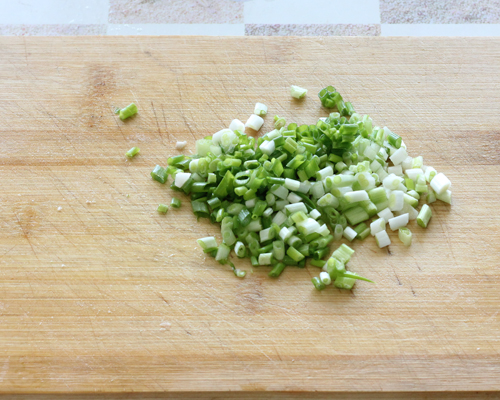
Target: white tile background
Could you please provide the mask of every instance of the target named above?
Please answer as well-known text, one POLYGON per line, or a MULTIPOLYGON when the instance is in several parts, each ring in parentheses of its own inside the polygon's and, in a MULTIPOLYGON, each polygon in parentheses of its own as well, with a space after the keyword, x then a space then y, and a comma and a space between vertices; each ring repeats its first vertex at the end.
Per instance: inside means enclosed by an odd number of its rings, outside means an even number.
POLYGON ((272 0, 253 0, 245 2, 244 7, 244 22, 250 24, 363 24, 380 23, 379 0, 272 0))
POLYGON ((109 2, 106 0, 0 0, 0 24, 103 24, 107 24, 108 20, 109 2))
MULTIPOLYGON (((164 24, 158 23, 109 24, 110 0, 0 0, 0 35, 35 35, 96 34, 121 35, 225 35, 266 34, 266 29, 258 29, 262 25, 269 25, 275 28, 281 24, 294 24, 291 28, 277 31, 298 35, 317 34, 326 30, 311 29, 310 24, 355 24, 361 28, 350 33, 369 32, 363 26, 375 23, 377 29, 365 34, 380 34, 384 36, 500 36, 500 24, 475 23, 467 24, 381 24, 380 10, 381 2, 388 1, 404 2, 405 0, 234 0, 243 4, 243 23, 164 24), (309 24, 309 29, 300 26, 309 24)), ((209 9, 211 0, 184 0, 189 13, 189 4, 209 9)), ((154 3, 148 2, 148 7, 167 7, 174 0, 158 0, 154 3)), ((141 2, 130 0, 123 0, 123 8, 141 7, 141 2)), ((469 8, 486 0, 464 0, 469 8)), ((345 32, 345 30, 332 30, 332 32, 345 32)))

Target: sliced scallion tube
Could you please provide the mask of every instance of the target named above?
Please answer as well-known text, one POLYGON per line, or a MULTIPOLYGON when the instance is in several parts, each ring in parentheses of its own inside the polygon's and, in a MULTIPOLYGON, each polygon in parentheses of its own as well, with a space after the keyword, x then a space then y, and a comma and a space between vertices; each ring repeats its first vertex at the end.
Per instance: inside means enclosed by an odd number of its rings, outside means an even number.
POLYGON ((410 246, 412 241, 412 233, 409 229, 405 227, 401 227, 398 231, 398 236, 402 243, 406 246, 410 246))
POLYGON ((124 120, 136 114, 138 110, 136 105, 133 103, 132 103, 126 107, 119 110, 119 116, 121 120, 124 120))
POLYGON ((159 204, 157 208, 157 211, 160 213, 166 214, 168 211, 169 207, 167 205, 163 204, 159 204))
POLYGON ((130 158, 134 157, 135 155, 139 154, 140 150, 138 147, 132 147, 131 149, 126 152, 126 156, 130 158))
POLYGON ((417 217, 417 224, 423 228, 427 228, 427 226, 432 216, 432 212, 430 208, 427 204, 424 204, 421 209, 417 217))
POLYGON ((297 99, 301 99, 306 96, 308 90, 295 85, 291 85, 290 90, 290 92, 291 96, 297 99))

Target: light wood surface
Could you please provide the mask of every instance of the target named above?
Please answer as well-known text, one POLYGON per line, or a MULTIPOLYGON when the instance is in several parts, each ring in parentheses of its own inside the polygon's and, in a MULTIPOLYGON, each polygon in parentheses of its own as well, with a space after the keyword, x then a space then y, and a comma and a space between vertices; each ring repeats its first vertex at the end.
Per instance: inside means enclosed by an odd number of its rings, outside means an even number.
POLYGON ((250 395, 270 391, 313 392, 490 391, 500 389, 499 177, 500 39, 364 38, 112 38, 5 38, 0 38, 0 179, 0 393, 189 392, 243 391, 250 395), (355 243, 351 269, 378 282, 374 285, 359 283, 351 293, 329 288, 319 294, 309 281, 319 270, 288 268, 277 281, 267 278, 268 268, 256 268, 243 280, 236 279, 229 269, 205 258, 194 240, 204 235, 218 235, 218 227, 196 220, 185 197, 183 207, 162 216, 155 212, 158 202, 169 202, 173 192, 149 178, 151 169, 175 151, 176 140, 188 140, 187 152, 194 150, 194 141, 227 126, 233 117, 245 121, 257 100, 268 105, 270 112, 263 131, 270 128, 274 113, 300 123, 312 123, 325 114, 315 94, 328 83, 336 86, 360 113, 368 113, 378 123, 402 135, 412 155, 423 155, 426 163, 445 173, 453 181, 454 205, 432 204, 434 215, 427 231, 415 226, 413 247, 405 249, 394 234, 390 252, 378 249, 372 239, 355 243), (113 113, 113 108, 133 101, 139 106, 139 115, 123 123, 113 113), (299 102, 289 97, 288 85, 296 84, 310 89, 307 99, 299 102), (137 144, 142 153, 130 162, 123 156, 126 150, 137 144))

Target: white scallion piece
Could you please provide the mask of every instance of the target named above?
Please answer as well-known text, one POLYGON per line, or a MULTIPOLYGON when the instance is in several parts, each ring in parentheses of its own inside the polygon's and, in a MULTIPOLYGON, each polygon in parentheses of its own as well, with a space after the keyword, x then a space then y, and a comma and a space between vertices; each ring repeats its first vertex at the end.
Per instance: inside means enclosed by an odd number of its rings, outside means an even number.
POLYGON ((290 214, 295 214, 293 213, 301 211, 307 214, 307 209, 304 203, 303 202, 300 202, 291 204, 285 206, 286 211, 290 214))
POLYGON ((258 102, 255 104, 254 113, 256 115, 261 116, 261 117, 266 115, 268 111, 268 107, 262 103, 258 102))
POLYGON ((292 179, 286 178, 285 179, 284 185, 288 190, 293 191, 297 191, 300 187, 300 181, 292 179))
POLYGON ((276 223, 279 227, 280 226, 287 220, 287 216, 282 211, 278 211, 274 216, 272 220, 272 223, 276 223))
POLYGON ((430 183, 436 175, 437 173, 437 172, 433 167, 427 166, 425 169, 424 174, 425 178, 428 183, 430 183))
POLYGON ((307 219, 303 221, 296 224, 297 227, 302 234, 307 236, 308 235, 317 231, 320 227, 319 223, 315 220, 311 218, 307 218, 307 219))
POLYGON ((347 240, 352 241, 357 235, 356 231, 350 227, 346 227, 343 232, 343 235, 347 240))
POLYGON ((175 179, 174 182, 176 187, 181 188, 191 176, 191 173, 188 173, 180 172, 175 175, 175 179))
POLYGON ((320 273, 320 277, 319 277, 322 283, 326 285, 330 285, 332 283, 330 275, 328 272, 323 271, 320 273))
POLYGON ((433 189, 436 194, 436 196, 439 200, 439 196, 443 194, 450 188, 451 184, 450 180, 442 173, 438 173, 438 174, 434 176, 434 177, 430 183, 431 188, 433 189))
POLYGON ((388 172, 389 174, 393 174, 397 176, 402 177, 403 175, 403 170, 401 165, 397 165, 389 167, 388 168, 388 172))
POLYGON ((316 173, 316 179, 318 180, 322 180, 329 176, 333 176, 334 174, 333 168, 330 166, 328 166, 324 168, 316 173))
POLYGON ((413 168, 405 170, 405 174, 408 178, 413 180, 415 181, 417 180, 419 176, 424 174, 423 170, 419 168, 413 168))
POLYGON ((270 253, 263 253, 259 255, 258 262, 261 265, 271 265, 272 261, 272 252, 270 253))
MULTIPOLYGON (((446 190, 444 193, 440 194, 435 194, 437 199, 449 204, 451 204, 452 194, 453 193, 449 190, 446 190)), ((434 181, 435 177, 433 180, 434 181)))
POLYGON ((308 90, 295 85, 291 85, 290 89, 290 93, 292 97, 299 99, 301 99, 306 96, 308 90))
POLYGON ((288 201, 293 204, 294 203, 302 202, 303 200, 302 198, 295 193, 291 192, 290 192, 287 198, 288 201))
POLYGON ((317 209, 313 209, 309 214, 310 217, 316 220, 321 216, 321 214, 317 209))
POLYGON ((377 245, 381 248, 388 246, 391 244, 391 241, 386 231, 384 230, 379 232, 375 235, 375 238, 377 245))
POLYGON ((398 229, 407 225, 409 221, 409 215, 410 214, 406 213, 390 219, 389 220, 388 222, 391 229, 392 230, 394 231, 398 229))
POLYGON ((364 190, 360 190, 356 191, 352 191, 344 194, 344 198, 350 203, 352 203, 369 200, 369 196, 367 192, 364 190))
POLYGON ((339 200, 334 196, 330 193, 327 193, 320 198, 319 198, 317 202, 318 206, 323 207, 330 207, 337 208, 339 205, 339 200))
POLYGON ((283 210, 286 206, 287 205, 291 203, 287 200, 285 199, 283 200, 277 200, 275 206, 275 210, 283 210))
POLYGON ((408 156, 408 155, 405 148, 401 147, 393 153, 390 157, 390 159, 393 163, 395 166, 403 163, 408 156))
POLYGON ((274 210, 270 207, 268 208, 263 212, 263 216, 268 217, 271 215, 272 215, 273 211, 274 210))
POLYGON ((389 207, 391 211, 401 211, 404 205, 404 192, 399 190, 395 190, 390 193, 389 198, 389 207))
POLYGON ((383 184, 384 188, 392 190, 394 190, 398 188, 399 184, 403 182, 403 179, 393 174, 389 174, 384 180, 383 178, 383 184))
MULTIPOLYGON (((247 230, 250 232, 260 232, 262 229, 262 225, 260 219, 256 220, 251 221, 247 227, 247 230)), ((271 215, 273 211, 271 208, 271 215)))
POLYGON ((177 141, 176 144, 176 148, 177 150, 181 150, 185 148, 187 144, 187 141, 177 141))
POLYGON ((268 141, 263 141, 259 147, 261 151, 269 156, 275 151, 275 142, 272 140, 268 141))
POLYGON ((401 164, 404 171, 407 169, 411 169, 412 167, 413 158, 411 156, 407 156, 405 160, 401 164))
POLYGON ((229 255, 231 250, 230 247, 229 247, 223 243, 218 247, 218 250, 215 258, 217 262, 218 261, 225 260, 227 259, 229 255))
POLYGON ((387 221, 395 216, 389 208, 385 208, 377 214, 378 216, 382 218, 387 222, 389 222, 387 221))
POLYGON ((264 123, 264 120, 259 116, 254 114, 252 114, 248 119, 246 123, 245 122, 245 127, 248 127, 258 132, 264 123))
POLYGON ((244 134, 245 130, 245 124, 241 121, 238 119, 233 119, 230 124, 229 127, 232 131, 236 131, 237 130, 244 134))
POLYGON ((273 239, 274 234, 274 230, 270 229, 272 228, 266 228, 268 229, 264 229, 259 232, 260 241, 261 243, 267 241, 271 239, 273 239))
POLYGON ((245 201, 245 206, 250 209, 254 207, 255 207, 255 206, 257 199, 258 198, 255 198, 245 201))
POLYGON ((308 181, 303 181, 305 182, 301 182, 299 189, 297 191, 302 193, 307 194, 309 191, 312 185, 312 183, 308 181))
POLYGON ((382 217, 374 221, 370 224, 370 232, 372 236, 375 236, 377 233, 386 229, 386 225, 387 221, 383 218, 382 217))
POLYGON ((279 198, 284 200, 287 199, 287 198, 289 194, 289 190, 283 186, 278 186, 273 192, 274 195, 279 198))
POLYGON ((287 227, 283 227, 280 231, 279 233, 279 237, 285 242, 292 236, 293 232, 288 229, 287 227))
POLYGON ((197 242, 204 250, 209 249, 217 248, 218 246, 215 237, 204 237, 206 238, 201 238, 197 240, 197 242))

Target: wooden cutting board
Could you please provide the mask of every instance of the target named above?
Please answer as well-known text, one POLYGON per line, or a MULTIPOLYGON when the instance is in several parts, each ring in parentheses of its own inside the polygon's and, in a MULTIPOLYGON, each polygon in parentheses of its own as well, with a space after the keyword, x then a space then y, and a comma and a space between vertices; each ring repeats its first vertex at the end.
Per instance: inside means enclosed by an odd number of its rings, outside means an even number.
POLYGON ((372 38, 227 38, 178 37, 4 38, 0 39, 0 177, 0 392, 19 393, 69 392, 338 391, 468 391, 500 389, 499 177, 500 39, 372 38), (412 156, 423 155, 425 163, 445 173, 453 181, 453 207, 438 202, 432 205, 434 215, 427 231, 413 224, 414 244, 407 250, 393 233, 390 249, 378 249, 372 237, 352 244, 356 251, 350 269, 375 280, 378 284, 358 283, 353 291, 340 291, 332 287, 320 293, 309 282, 319 269, 289 267, 277 281, 267 277, 268 267, 250 269, 248 262, 238 262, 249 274, 241 281, 227 268, 205 257, 195 242, 198 237, 219 234, 219 228, 194 218, 186 196, 182 208, 161 216, 155 211, 159 202, 171 202, 172 190, 150 179, 149 172, 175 151, 176 140, 188 140, 187 153, 193 151, 195 140, 225 128, 234 117, 245 121, 258 100, 270 108, 263 131, 269 131, 275 113, 297 123, 313 123, 328 112, 320 107, 316 92, 331 83, 361 112, 403 136, 412 156), (140 114, 124 123, 113 114, 114 108, 136 102, 140 114), (306 99, 296 102, 287 91, 292 83, 310 89, 306 99), (129 162, 123 154, 133 146, 140 146, 141 154, 129 162))

